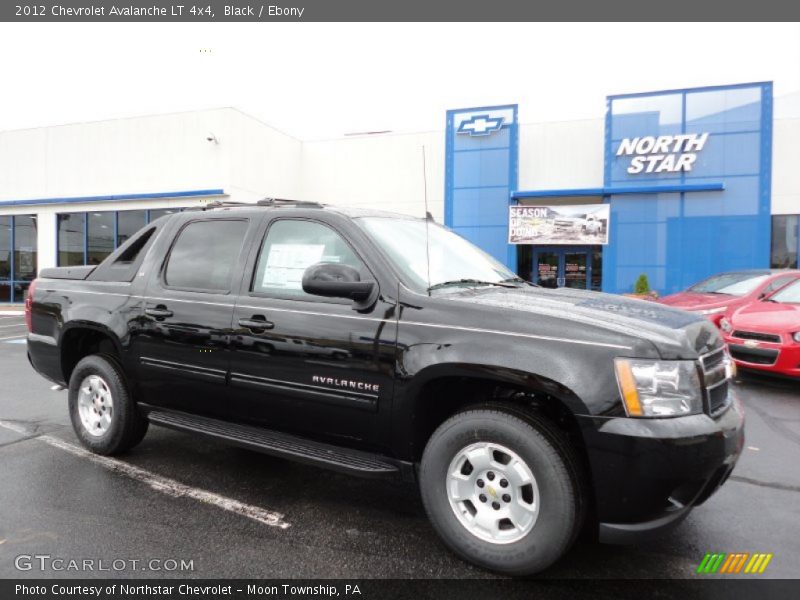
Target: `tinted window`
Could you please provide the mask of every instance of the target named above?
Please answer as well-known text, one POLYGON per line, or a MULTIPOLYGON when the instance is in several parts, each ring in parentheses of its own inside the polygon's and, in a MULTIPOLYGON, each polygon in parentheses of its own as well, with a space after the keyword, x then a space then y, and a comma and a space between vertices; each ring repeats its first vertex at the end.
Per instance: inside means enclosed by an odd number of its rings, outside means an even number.
POLYGON ((184 227, 171 251, 165 273, 165 283, 172 287, 202 290, 230 291, 232 274, 237 264, 248 225, 248 221, 236 220, 210 220, 193 222, 184 227))
POLYGON ((319 223, 308 221, 287 219, 274 222, 268 230, 257 264, 252 288, 254 292, 300 297, 311 300, 319 300, 319 297, 306 294, 302 289, 301 281, 305 268, 320 262, 343 264, 351 266, 359 270, 363 279, 371 278, 362 263, 342 237, 332 229, 319 223))

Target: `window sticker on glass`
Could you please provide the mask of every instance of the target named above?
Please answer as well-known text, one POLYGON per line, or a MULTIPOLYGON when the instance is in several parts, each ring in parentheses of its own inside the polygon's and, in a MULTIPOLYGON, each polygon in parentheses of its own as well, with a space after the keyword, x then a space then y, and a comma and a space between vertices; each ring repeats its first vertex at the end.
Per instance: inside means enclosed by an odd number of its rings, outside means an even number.
POLYGON ((270 248, 266 266, 264 270, 260 285, 261 288, 281 288, 293 290, 302 290, 301 280, 306 268, 321 261, 325 247, 324 244, 273 244, 270 248))

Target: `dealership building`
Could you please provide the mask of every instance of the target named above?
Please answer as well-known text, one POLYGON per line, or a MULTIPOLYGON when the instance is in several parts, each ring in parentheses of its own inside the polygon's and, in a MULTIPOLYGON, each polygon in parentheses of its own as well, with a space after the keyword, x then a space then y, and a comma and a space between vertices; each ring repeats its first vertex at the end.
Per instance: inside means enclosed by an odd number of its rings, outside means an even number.
POLYGON ((235 109, 227 108, 0 132, 0 302, 19 301, 40 268, 98 263, 140 227, 164 214, 217 201, 251 202, 266 197, 312 200, 335 205, 367 207, 424 216, 426 188, 429 210, 435 218, 469 239, 526 278, 543 284, 628 293, 641 273, 660 294, 677 291, 715 272, 739 269, 798 266, 800 238, 800 94, 774 100, 771 82, 614 95, 607 98, 606 112, 592 119, 556 122, 521 122, 517 104, 455 109, 444 114, 439 131, 350 135, 328 140, 299 140, 235 109))

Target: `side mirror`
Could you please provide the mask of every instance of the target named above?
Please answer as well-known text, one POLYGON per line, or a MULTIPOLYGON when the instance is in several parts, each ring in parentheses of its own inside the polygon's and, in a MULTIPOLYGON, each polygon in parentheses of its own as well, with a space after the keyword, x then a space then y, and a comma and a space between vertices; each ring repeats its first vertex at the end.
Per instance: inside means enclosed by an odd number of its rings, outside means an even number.
POLYGON ((361 281, 359 272, 354 268, 348 265, 333 263, 318 263, 306 268, 302 280, 303 291, 309 294, 327 297, 344 298, 352 300, 358 308, 367 308, 373 304, 377 298, 378 287, 376 281, 361 281))

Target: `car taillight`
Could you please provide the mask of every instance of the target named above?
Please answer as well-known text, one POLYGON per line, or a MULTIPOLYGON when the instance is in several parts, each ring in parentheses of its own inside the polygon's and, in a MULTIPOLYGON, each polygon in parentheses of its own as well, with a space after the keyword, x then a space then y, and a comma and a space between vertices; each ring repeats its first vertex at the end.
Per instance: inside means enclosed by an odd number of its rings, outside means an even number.
POLYGON ((37 283, 35 279, 30 285, 28 289, 28 293, 25 302, 24 306, 25 310, 25 321, 27 328, 28 332, 32 332, 32 306, 35 289, 37 283))

